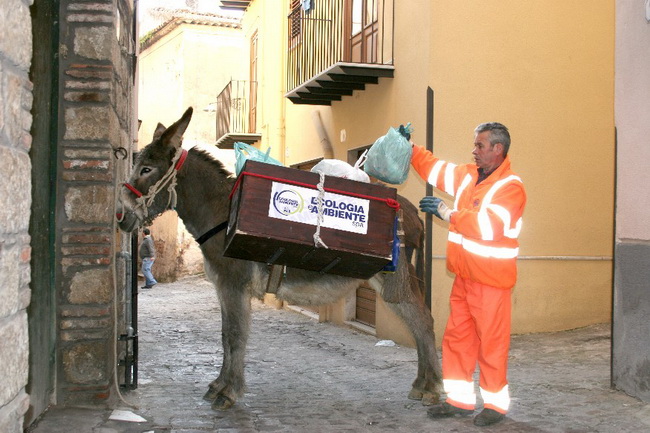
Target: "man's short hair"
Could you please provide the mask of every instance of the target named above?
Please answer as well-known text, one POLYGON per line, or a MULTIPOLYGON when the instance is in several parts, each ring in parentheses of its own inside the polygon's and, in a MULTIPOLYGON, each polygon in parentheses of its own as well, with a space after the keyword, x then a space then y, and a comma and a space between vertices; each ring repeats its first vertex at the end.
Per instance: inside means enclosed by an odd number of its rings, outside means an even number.
POLYGON ((496 143, 501 143, 504 148, 504 157, 507 156, 508 151, 510 146, 510 135, 507 127, 500 123, 496 122, 490 122, 488 123, 483 123, 477 126, 475 130, 475 134, 477 134, 488 131, 490 132, 490 143, 493 147, 496 143))
POLYGON ((147 228, 145 228, 144 227, 143 232, 145 235, 149 235, 150 234, 150 230, 147 228))

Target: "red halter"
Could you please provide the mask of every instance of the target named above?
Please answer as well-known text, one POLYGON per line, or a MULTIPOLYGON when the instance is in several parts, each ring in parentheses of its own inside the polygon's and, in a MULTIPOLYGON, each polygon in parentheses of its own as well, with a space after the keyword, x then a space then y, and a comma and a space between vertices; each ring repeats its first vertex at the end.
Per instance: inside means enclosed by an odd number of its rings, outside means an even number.
MULTIPOLYGON (((174 168, 177 172, 182 167, 187 157, 188 153, 188 151, 182 148, 182 152, 174 168)), ((128 183, 124 183, 123 186, 130 190, 132 192, 139 198, 143 196, 143 193, 141 192, 136 188, 130 184, 128 183)))

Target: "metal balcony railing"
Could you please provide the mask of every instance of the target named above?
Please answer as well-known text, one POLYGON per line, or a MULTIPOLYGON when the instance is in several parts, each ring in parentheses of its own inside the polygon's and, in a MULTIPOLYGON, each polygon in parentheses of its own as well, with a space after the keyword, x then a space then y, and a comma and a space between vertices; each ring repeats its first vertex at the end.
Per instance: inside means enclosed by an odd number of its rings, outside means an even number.
POLYGON ((288 15, 287 97, 295 103, 327 104, 333 100, 340 100, 342 95, 350 95, 355 90, 362 90, 366 84, 376 84, 379 77, 393 77, 393 66, 394 0, 319 0, 311 11, 304 11, 299 4, 288 15))
POLYGON ((253 82, 245 80, 231 80, 224 88, 217 97, 216 112, 216 130, 217 146, 221 148, 232 148, 235 141, 240 141, 251 144, 259 140, 262 136, 256 132, 257 90, 257 82, 253 82))

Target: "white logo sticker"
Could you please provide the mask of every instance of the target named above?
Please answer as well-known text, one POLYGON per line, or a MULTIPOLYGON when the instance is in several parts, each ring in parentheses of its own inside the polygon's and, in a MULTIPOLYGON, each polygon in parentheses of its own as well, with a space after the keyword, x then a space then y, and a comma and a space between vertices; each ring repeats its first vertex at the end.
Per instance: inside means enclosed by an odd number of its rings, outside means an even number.
MULTIPOLYGON (((318 215, 318 200, 319 192, 316 190, 277 182, 273 182, 268 217, 308 224, 316 226, 318 215)), ((321 227, 363 234, 367 234, 369 206, 369 200, 332 193, 325 192, 322 205, 323 219, 321 227)))

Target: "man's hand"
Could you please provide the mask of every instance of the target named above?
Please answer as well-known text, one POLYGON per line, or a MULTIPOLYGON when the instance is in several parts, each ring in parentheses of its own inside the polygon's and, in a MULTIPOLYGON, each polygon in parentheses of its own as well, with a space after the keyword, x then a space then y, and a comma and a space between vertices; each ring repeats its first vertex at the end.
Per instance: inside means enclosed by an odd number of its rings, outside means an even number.
POLYGON ((433 196, 426 196, 420 201, 419 206, 421 211, 432 214, 441 219, 449 223, 453 210, 448 207, 440 198, 433 196))
POLYGON ((405 127, 404 125, 400 125, 398 131, 401 135, 405 137, 407 141, 410 141, 411 137, 411 134, 408 129, 410 124, 405 127))

